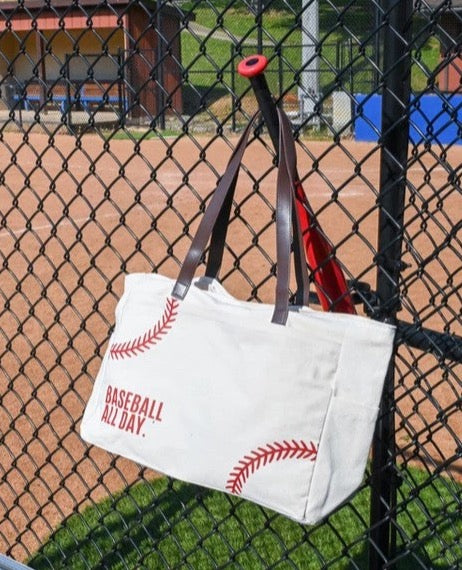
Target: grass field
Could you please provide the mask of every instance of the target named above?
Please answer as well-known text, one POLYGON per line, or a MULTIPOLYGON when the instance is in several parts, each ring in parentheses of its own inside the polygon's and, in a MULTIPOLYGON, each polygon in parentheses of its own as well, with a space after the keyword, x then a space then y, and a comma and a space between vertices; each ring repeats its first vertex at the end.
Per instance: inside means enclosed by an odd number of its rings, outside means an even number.
MULTIPOLYGON (((348 10, 342 15, 345 2, 338 0, 332 3, 320 3, 319 11, 320 33, 320 88, 325 91, 339 81, 339 71, 348 63, 351 67, 350 71, 342 76, 341 82, 357 91, 368 93, 372 88, 374 48, 374 36, 371 32, 374 16, 369 6, 349 5, 348 10), (344 50, 339 62, 338 44, 344 50)), ((186 4, 184 9, 193 11, 196 23, 210 29, 225 29, 229 35, 228 41, 211 38, 206 39, 186 33, 182 34, 182 63, 187 70, 191 81, 197 87, 209 88, 223 73, 227 82, 235 62, 231 60, 233 39, 245 38, 243 55, 253 52, 249 44, 256 44, 258 34, 255 15, 243 3, 237 2, 231 5, 219 1, 213 3, 213 7, 202 2, 186 4)), ((283 62, 284 82, 294 82, 294 75, 301 67, 301 54, 302 32, 297 21, 301 8, 301 3, 293 2, 293 9, 289 9, 282 3, 273 2, 263 15, 263 40, 267 45, 264 50, 269 56, 274 55, 274 46, 283 40, 280 46, 283 62)), ((428 41, 413 51, 412 87, 414 91, 419 92, 427 88, 428 77, 439 63, 439 41, 432 36, 428 41)), ((278 93, 278 69, 269 67, 268 78, 273 92, 278 93)), ((238 83, 237 92, 244 90, 238 83)), ((291 89, 297 89, 294 83, 291 89)))
MULTIPOLYGON (((163 478, 134 485, 128 490, 72 516, 58 528, 29 563, 35 570, 64 569, 109 568, 113 570, 139 567, 140 563, 149 569, 190 567, 199 570, 218 567, 231 567, 235 564, 244 569, 296 567, 311 570, 323 568, 323 561, 330 561, 329 567, 337 570, 351 568, 350 557, 358 567, 367 569, 367 526, 369 507, 369 489, 362 489, 349 504, 331 517, 328 524, 321 527, 303 527, 271 512, 217 492, 208 491, 180 482, 172 482, 163 478)), ((414 540, 413 549, 433 569, 456 568, 447 561, 456 563, 462 559, 462 521, 458 515, 453 493, 462 493, 462 488, 443 479, 436 480, 418 493, 409 493, 410 485, 423 485, 428 475, 412 468, 404 477, 399 520, 402 535, 398 543, 398 550, 403 549, 408 541, 414 540), (428 531, 430 516, 434 521, 432 528, 438 535, 432 538, 428 531), (441 513, 442 503, 445 507, 444 517, 441 513), (420 543, 419 535, 426 537, 420 543)), ((411 552, 400 556, 398 570, 414 570, 417 566, 411 552)))

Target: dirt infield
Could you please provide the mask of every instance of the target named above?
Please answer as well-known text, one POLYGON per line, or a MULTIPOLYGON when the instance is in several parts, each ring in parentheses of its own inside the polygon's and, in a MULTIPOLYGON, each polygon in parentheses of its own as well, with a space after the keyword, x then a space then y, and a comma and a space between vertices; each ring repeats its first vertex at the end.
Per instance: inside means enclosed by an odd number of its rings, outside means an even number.
MULTIPOLYGON (((1 302, 6 308, 0 314, 0 428, 5 444, 0 455, 0 550, 22 560, 35 550, 58 523, 90 500, 95 501, 137 479, 140 469, 124 459, 113 459, 97 449, 88 450, 78 435, 79 422, 104 350, 117 299, 123 290, 123 272, 158 271, 174 278, 197 224, 202 200, 210 194, 230 155, 230 146, 222 139, 190 138, 144 141, 115 140, 106 143, 97 135, 85 135, 78 146, 74 137, 63 135, 30 134, 4 133, 0 138, 0 209, 1 302)), ((462 281, 458 258, 446 236, 461 217, 460 198, 448 182, 452 166, 462 163, 462 147, 447 152, 446 163, 436 166, 430 151, 410 165, 409 182, 414 191, 406 211, 406 236, 413 241, 402 259, 408 265, 403 274, 403 308, 398 318, 411 322, 420 313, 426 327, 461 335, 460 300, 455 293, 462 281), (429 258, 422 273, 416 263, 429 258), (437 259, 428 256, 441 246, 437 259)), ((310 153, 300 151, 300 170, 307 193, 323 227, 337 248, 337 255, 349 275, 375 286, 374 252, 377 240, 376 189, 379 183, 379 152, 375 145, 345 141, 336 146, 328 142, 303 141, 310 153)), ((444 424, 439 418, 460 396, 460 365, 440 362, 434 357, 406 347, 397 362, 398 443, 411 458, 438 465, 456 454, 451 429, 462 437, 460 422, 456 425, 455 414, 448 414, 444 424)), ((274 227, 270 224, 274 199, 275 173, 270 155, 259 141, 253 142, 246 155, 237 196, 239 206, 229 232, 229 248, 222 272, 227 289, 239 298, 272 301, 275 278, 268 278, 274 256, 274 227)), ((453 463, 451 473, 460 475, 461 464, 453 463)))

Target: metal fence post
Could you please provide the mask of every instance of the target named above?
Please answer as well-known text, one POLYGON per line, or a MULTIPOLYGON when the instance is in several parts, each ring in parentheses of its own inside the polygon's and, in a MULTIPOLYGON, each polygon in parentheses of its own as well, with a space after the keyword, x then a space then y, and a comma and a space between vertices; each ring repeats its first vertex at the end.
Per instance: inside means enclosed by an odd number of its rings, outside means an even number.
POLYGON ((164 82, 165 80, 164 75, 164 48, 163 44, 164 40, 163 35, 164 31, 163 24, 162 10, 164 6, 164 3, 157 3, 156 8, 156 18, 157 46, 156 54, 157 58, 156 65, 158 86, 156 90, 157 97, 156 124, 160 130, 165 130, 166 126, 165 117, 165 102, 164 91, 165 87, 164 82))
POLYGON ((237 128, 236 118, 237 106, 236 102, 237 100, 236 91, 235 70, 235 66, 236 52, 234 44, 230 44, 230 59, 231 63, 230 70, 231 96, 231 126, 232 132, 236 132, 237 128))
POLYGON ((124 85, 124 70, 123 53, 122 49, 119 49, 117 55, 117 63, 118 69, 117 74, 118 76, 117 81, 118 95, 118 99, 119 121, 121 126, 124 126, 125 122, 125 108, 124 85))
POLYGON ((257 0, 257 12, 256 16, 257 34, 257 47, 258 53, 263 54, 263 22, 264 2, 261 0, 257 0))
POLYGON ((63 115, 65 117, 66 125, 70 132, 72 132, 72 102, 71 83, 70 62, 73 55, 67 54, 66 56, 64 69, 65 68, 66 94, 65 109, 63 115))
MULTIPOLYGON (((403 219, 405 200, 407 160, 409 129, 409 110, 411 71, 410 47, 407 39, 410 29, 413 5, 412 0, 383 0, 383 16, 388 22, 384 32, 384 51, 382 105, 382 127, 379 200, 379 229, 377 262, 378 268, 377 287, 380 317, 388 322, 395 323, 400 304, 400 293, 399 282, 401 267, 401 254, 403 235, 403 219)), ((371 520, 369 566, 371 570, 381 568, 389 558, 395 541, 392 534, 396 525, 392 525, 393 508, 396 503, 396 475, 394 471, 394 423, 393 400, 394 374, 392 362, 386 378, 383 398, 373 444, 371 504, 371 520)))

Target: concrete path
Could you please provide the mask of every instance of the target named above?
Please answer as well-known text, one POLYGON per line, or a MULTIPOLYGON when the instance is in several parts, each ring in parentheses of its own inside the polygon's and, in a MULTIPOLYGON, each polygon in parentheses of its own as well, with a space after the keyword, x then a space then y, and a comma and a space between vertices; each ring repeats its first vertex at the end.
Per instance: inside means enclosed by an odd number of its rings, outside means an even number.
MULTIPOLYGON (((226 32, 219 28, 215 30, 194 22, 189 22, 187 27, 182 31, 189 32, 195 36, 204 37, 209 37, 220 41, 224 41, 232 43, 242 42, 243 38, 226 32)), ((253 38, 246 38, 244 42, 240 45, 256 46, 258 43, 257 39, 253 38)), ((267 41, 262 44, 268 46, 272 46, 275 44, 267 41)))

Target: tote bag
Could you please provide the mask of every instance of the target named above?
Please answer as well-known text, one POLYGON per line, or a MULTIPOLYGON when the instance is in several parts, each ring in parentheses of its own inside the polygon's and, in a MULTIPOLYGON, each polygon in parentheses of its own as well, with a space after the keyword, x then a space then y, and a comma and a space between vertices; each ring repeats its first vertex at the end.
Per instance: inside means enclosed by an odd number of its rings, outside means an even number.
POLYGON ((362 481, 384 381, 393 346, 394 327, 356 315, 316 312, 307 307, 308 277, 295 201, 295 148, 288 118, 280 111, 280 153, 278 169, 276 214, 277 266, 275 305, 244 302, 231 296, 217 280, 224 244, 223 213, 233 194, 242 157, 252 125, 248 125, 210 201, 176 281, 157 274, 131 274, 126 277, 124 293, 117 306, 115 328, 82 420, 81 435, 86 441, 178 479, 243 497, 303 523, 316 523, 348 498, 362 481), (295 305, 289 306, 290 257, 292 237, 297 288, 295 305), (212 235, 206 276, 195 278, 195 272, 212 235))

